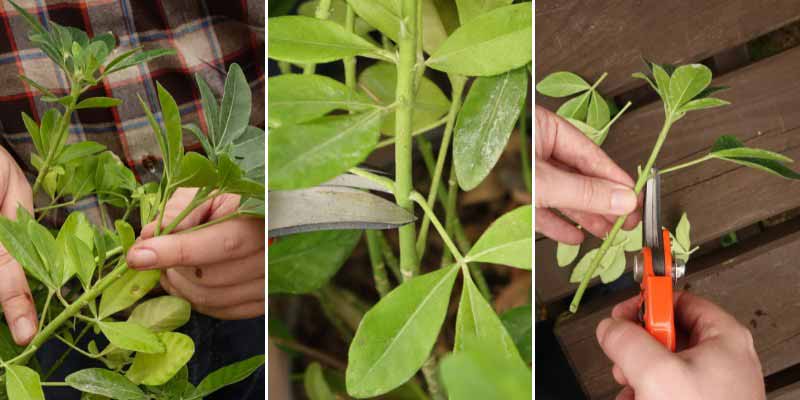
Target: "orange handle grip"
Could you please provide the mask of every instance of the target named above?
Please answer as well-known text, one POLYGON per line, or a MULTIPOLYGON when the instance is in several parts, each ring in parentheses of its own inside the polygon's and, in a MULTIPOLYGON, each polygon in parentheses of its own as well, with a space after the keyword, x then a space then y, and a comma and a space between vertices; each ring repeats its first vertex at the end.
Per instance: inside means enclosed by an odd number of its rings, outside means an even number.
POLYGON ((673 296, 672 259, 669 232, 664 228, 663 233, 665 273, 662 277, 654 273, 652 252, 651 248, 643 247, 644 270, 641 285, 641 300, 640 307, 644 307, 643 322, 646 330, 660 342, 674 353, 676 347, 673 296))

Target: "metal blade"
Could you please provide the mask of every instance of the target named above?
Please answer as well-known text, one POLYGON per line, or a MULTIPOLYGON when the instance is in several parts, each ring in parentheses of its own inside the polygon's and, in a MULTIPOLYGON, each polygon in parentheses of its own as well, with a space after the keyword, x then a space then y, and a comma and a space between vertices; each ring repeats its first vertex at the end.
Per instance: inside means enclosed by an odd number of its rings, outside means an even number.
POLYGON ((662 227, 660 220, 660 176, 657 169, 653 168, 646 184, 645 193, 644 216, 643 229, 645 246, 652 249, 654 274, 663 275, 665 270, 664 263, 662 227))
POLYGON ((268 207, 268 236, 273 237, 309 231, 344 229, 393 229, 412 222, 417 218, 395 204, 371 193, 346 187, 328 186, 318 186, 300 190, 269 192, 268 207))
POLYGON ((361 189, 384 192, 385 193, 392 193, 381 185, 373 181, 358 175, 347 173, 338 176, 324 183, 320 184, 320 186, 345 187, 361 189))

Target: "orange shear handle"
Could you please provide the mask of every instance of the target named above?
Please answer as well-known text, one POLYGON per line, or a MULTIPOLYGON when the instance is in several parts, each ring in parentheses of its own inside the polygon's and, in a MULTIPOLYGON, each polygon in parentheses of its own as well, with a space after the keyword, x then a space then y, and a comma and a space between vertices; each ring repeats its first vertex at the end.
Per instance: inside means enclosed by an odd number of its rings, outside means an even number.
POLYGON ((644 306, 643 322, 647 331, 672 352, 676 350, 676 340, 674 319, 672 261, 669 232, 663 228, 663 245, 665 269, 665 274, 661 276, 654 273, 653 266, 652 249, 645 247, 643 249, 644 270, 641 285, 641 302, 640 307, 644 306))

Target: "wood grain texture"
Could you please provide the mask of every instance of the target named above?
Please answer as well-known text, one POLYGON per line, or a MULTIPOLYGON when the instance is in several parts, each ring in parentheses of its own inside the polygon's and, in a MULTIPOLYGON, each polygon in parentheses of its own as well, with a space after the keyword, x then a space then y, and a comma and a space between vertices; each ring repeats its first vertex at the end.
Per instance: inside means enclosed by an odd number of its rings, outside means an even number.
MULTIPOLYGON (((733 315, 753 333, 756 349, 760 357, 765 375, 772 374, 800 362, 800 303, 795 295, 800 277, 797 256, 800 252, 800 223, 792 220, 788 229, 778 229, 757 239, 744 250, 727 250, 721 254, 712 255, 698 263, 706 262, 712 265, 678 282, 678 286, 718 304, 733 315)), ((556 326, 555 333, 585 392, 592 400, 613 397, 620 389, 611 375, 611 365, 596 341, 595 330, 599 321, 608 316, 615 303, 637 294, 636 289, 623 293, 616 294, 601 306, 598 301, 556 326)))
POLYGON ((630 79, 630 75, 642 69, 640 55, 661 63, 680 63, 695 62, 771 31, 800 18, 800 2, 780 0, 671 0, 547 0, 536 2, 535 11, 537 82, 548 74, 560 70, 569 70, 589 79, 595 79, 607 71, 609 75, 602 88, 613 95, 642 84, 630 79))
MULTIPOLYGON (((797 67, 800 63, 800 48, 796 48, 720 77, 713 84, 731 86, 731 90, 718 94, 722 98, 731 101, 732 105, 712 110, 692 112, 674 125, 655 165, 662 168, 691 160, 706 154, 716 139, 722 135, 735 135, 749 146, 777 151, 795 159, 800 159, 800 106, 800 97, 797 93, 800 83, 797 67)), ((717 160, 666 175, 662 179, 662 223, 673 229, 683 211, 687 212, 692 224, 692 241, 698 244, 714 240, 729 232, 800 206, 800 182, 784 180, 764 172, 717 160)), ((663 109, 660 103, 654 103, 636 110, 622 118, 611 132, 603 147, 630 175, 635 176, 637 165, 643 164, 650 152, 663 122, 663 109)), ((568 281, 571 268, 557 268, 555 261, 555 244, 547 239, 536 240, 537 295, 546 303, 568 296, 574 291, 576 286, 568 281)))
POLYGON ((769 392, 767 396, 768 400, 795 400, 800 399, 800 382, 798 382, 793 384, 789 385, 770 393, 769 392))

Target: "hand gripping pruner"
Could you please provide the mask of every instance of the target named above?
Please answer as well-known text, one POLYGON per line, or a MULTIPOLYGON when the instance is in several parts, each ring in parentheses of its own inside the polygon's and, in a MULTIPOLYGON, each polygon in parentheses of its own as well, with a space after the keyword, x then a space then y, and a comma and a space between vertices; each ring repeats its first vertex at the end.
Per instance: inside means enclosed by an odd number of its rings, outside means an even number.
POLYGON ((634 258, 634 279, 640 283, 641 291, 639 318, 648 332, 671 351, 675 352, 676 342, 673 297, 673 283, 685 273, 685 264, 681 261, 674 258, 671 250, 670 233, 660 224, 660 176, 654 167, 646 183, 644 205, 643 229, 644 245, 641 252, 634 258))

